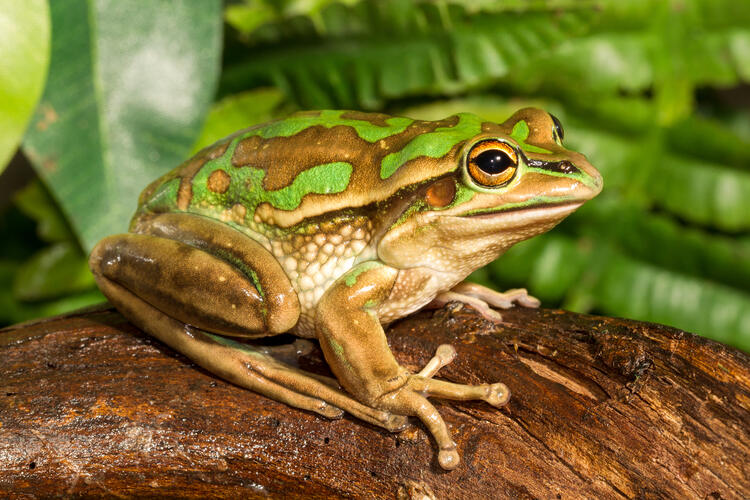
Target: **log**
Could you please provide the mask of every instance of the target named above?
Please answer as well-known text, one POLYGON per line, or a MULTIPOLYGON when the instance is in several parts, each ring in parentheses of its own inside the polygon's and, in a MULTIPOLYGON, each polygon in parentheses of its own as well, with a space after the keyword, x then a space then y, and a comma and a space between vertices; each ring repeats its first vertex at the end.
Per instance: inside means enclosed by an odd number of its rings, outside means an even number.
MULTIPOLYGON (((505 382, 514 392, 508 405, 499 410, 481 402, 434 401, 450 427, 463 461, 457 470, 447 472, 438 467, 436 446, 418 422, 404 432, 393 434, 347 416, 335 421, 289 407, 224 382, 137 330, 113 309, 101 308, 11 327, 0 331, 0 497, 30 498, 51 496, 220 498, 261 497, 308 498, 664 498, 750 499, 750 359, 742 351, 662 325, 549 310, 513 309, 503 312, 503 322, 491 324, 470 308, 453 303, 442 310, 421 312, 392 326, 387 334, 396 358, 409 369, 419 370, 442 342, 456 346, 458 358, 438 374, 458 383, 505 382)), ((281 354, 307 371, 329 373, 316 345, 308 352, 281 354)))

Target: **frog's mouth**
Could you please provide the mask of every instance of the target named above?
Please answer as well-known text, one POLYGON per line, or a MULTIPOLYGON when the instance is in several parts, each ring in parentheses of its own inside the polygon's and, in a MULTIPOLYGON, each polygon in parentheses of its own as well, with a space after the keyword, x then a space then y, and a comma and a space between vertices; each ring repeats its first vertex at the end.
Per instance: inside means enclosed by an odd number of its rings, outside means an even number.
POLYGON ((547 203, 529 206, 522 206, 512 207, 491 211, 485 211, 465 214, 461 216, 473 219, 485 219, 494 221, 500 219, 504 222, 532 222, 539 219, 552 219, 565 217, 580 207, 585 202, 579 201, 562 201, 557 203, 547 203))
POLYGON ((525 236, 520 239, 525 239, 539 233, 550 229, 581 206, 583 201, 569 201, 552 204, 547 203, 530 206, 505 208, 491 212, 471 213, 460 215, 448 216, 442 219, 443 223, 448 227, 453 234, 476 235, 488 235, 498 233, 517 233, 525 236))

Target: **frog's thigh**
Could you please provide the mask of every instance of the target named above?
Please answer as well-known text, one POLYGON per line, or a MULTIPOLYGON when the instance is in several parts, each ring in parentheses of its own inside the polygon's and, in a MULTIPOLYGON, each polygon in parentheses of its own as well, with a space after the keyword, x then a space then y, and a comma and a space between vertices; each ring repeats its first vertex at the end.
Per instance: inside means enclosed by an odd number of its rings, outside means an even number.
MULTIPOLYGON (((235 347, 230 340, 216 341, 221 337, 215 337, 196 328, 186 326, 184 309, 190 307, 192 303, 179 303, 170 309, 178 299, 169 294, 170 290, 183 290, 198 286, 204 294, 217 293, 206 290, 204 278, 186 276, 184 282, 173 283, 161 275, 164 269, 148 267, 154 258, 163 259, 176 256, 189 264, 195 259, 210 264, 217 264, 212 256, 200 255, 199 250, 176 241, 150 235, 129 234, 106 238, 92 251, 91 266, 100 288, 113 304, 137 326, 213 373, 240 386, 245 387, 292 406, 316 412, 328 417, 340 417, 342 407, 357 417, 390 430, 400 430, 406 423, 405 419, 363 405, 341 391, 333 381, 294 369, 257 350, 245 346, 241 348, 235 347), (170 284, 164 297, 153 297, 159 294, 148 287, 160 287, 166 283, 170 284), (154 303, 164 303, 163 309, 154 303), (130 289, 130 286, 139 291, 141 295, 130 289)), ((276 303, 284 304, 284 297, 276 297, 283 286, 268 284, 267 290, 275 293, 276 303)), ((237 286, 249 287, 242 276, 234 276, 221 283, 237 280, 237 286)), ((255 309, 248 308, 249 314, 255 314, 253 321, 258 322, 259 315, 254 313, 255 309)), ((213 270, 222 269, 227 271, 227 278, 234 269, 225 270, 220 263, 213 270)), ((206 329, 216 332, 215 324, 206 329)), ((202 295, 202 300, 217 300, 202 295)), ((204 305, 199 301, 195 307, 204 305)), ((248 328, 257 325, 244 325, 248 328)))
MULTIPOLYGON (((301 393, 275 381, 264 375, 268 368, 279 369, 284 365, 264 354, 247 349, 241 350, 217 343, 211 335, 186 325, 155 308, 117 283, 101 275, 97 275, 97 281, 102 291, 117 308, 136 325, 211 372, 229 381, 289 405, 318 413, 331 418, 341 417, 342 410, 313 395, 301 393)), ((320 380, 308 377, 307 383, 313 386, 317 385, 321 392, 332 389, 320 380)))
POLYGON ((191 214, 160 214, 138 222, 134 228, 138 234, 117 235, 102 240, 92 253, 91 264, 95 273, 119 283, 137 296, 178 320, 212 332, 248 336, 259 336, 287 331, 296 324, 300 312, 298 299, 287 276, 275 258, 257 242, 233 228, 208 218, 191 214))
POLYGON ((238 335, 263 335, 266 327, 263 309, 263 300, 253 283, 246 275, 230 264, 203 251, 180 242, 150 235, 134 234, 122 234, 105 238, 93 250, 90 261, 95 277, 100 286, 105 279, 116 283, 146 303, 177 320, 213 332, 238 335))

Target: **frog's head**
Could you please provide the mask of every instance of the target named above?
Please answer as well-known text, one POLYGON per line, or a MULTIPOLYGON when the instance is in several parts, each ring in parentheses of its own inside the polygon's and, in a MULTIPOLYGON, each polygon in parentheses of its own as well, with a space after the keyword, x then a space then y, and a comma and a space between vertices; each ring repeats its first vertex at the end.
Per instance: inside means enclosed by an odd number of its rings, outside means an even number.
POLYGON ((444 159, 455 164, 447 172, 425 183, 410 195, 408 206, 384 234, 378 246, 378 254, 383 261, 400 268, 425 266, 436 270, 465 275, 493 260, 514 244, 550 229, 588 200, 597 195, 602 187, 602 177, 582 154, 565 149, 562 144, 563 128, 555 117, 541 109, 525 108, 517 112, 503 124, 483 124, 481 133, 465 141, 454 156, 444 159))

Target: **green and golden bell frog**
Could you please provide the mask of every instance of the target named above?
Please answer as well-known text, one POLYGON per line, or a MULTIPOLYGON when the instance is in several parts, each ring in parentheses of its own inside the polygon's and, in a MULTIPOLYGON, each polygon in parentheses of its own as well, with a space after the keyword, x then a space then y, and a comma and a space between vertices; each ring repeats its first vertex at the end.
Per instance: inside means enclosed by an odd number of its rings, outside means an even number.
POLYGON ((521 289, 502 293, 462 281, 475 270, 496 259, 513 244, 548 230, 600 191, 602 178, 581 154, 563 148, 563 130, 557 118, 544 111, 526 107, 500 125, 466 113, 433 122, 373 113, 331 110, 299 113, 287 118, 243 130, 209 147, 148 186, 142 194, 128 233, 103 238, 89 259, 100 289, 119 310, 136 325, 220 377, 284 403, 334 418, 345 412, 394 432, 405 427, 408 416, 418 416, 437 442, 439 464, 446 469, 456 468, 460 458, 445 422, 427 398, 480 399, 499 408, 511 395, 505 384, 461 385, 432 378, 456 353, 450 345, 439 346, 434 358, 417 374, 399 365, 390 351, 382 326, 424 307, 458 300, 469 304, 489 319, 501 318, 493 307, 537 306, 539 302, 521 289), (297 370, 231 337, 263 337, 284 332, 317 339, 336 380, 297 370))

